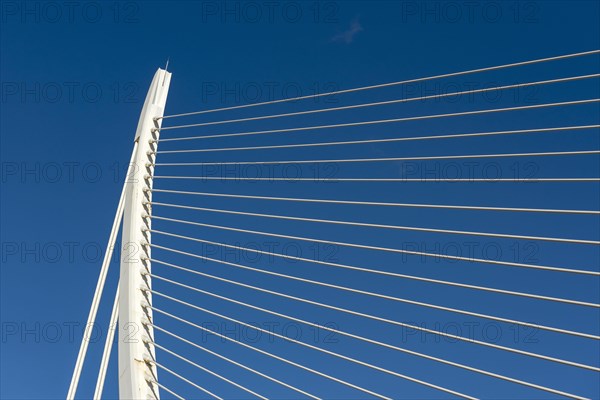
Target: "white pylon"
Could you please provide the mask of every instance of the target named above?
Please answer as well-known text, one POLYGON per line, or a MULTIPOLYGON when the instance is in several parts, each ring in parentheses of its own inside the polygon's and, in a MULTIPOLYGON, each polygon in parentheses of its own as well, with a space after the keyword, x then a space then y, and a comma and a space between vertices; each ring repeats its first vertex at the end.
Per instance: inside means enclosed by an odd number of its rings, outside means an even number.
POLYGON ((153 382, 157 381, 156 368, 153 362, 155 355, 153 346, 149 342, 153 341, 153 329, 149 324, 152 320, 152 311, 148 306, 152 304, 151 293, 146 290, 151 289, 150 275, 150 249, 147 245, 150 241, 150 208, 145 203, 151 200, 151 194, 154 159, 159 131, 155 128, 160 128, 161 122, 166 102, 171 76, 166 70, 158 69, 149 88, 140 117, 135 137, 137 148, 133 163, 132 174, 128 177, 123 220, 122 251, 120 270, 119 331, 118 355, 119 361, 119 399, 159 399, 158 388, 153 382))

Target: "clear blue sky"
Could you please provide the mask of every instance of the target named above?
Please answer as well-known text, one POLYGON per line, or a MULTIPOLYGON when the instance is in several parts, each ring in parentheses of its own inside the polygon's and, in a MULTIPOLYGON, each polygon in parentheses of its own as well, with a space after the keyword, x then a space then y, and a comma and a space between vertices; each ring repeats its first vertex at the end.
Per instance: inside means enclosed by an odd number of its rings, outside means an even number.
MULTIPOLYGON (((1 143, 1 346, 0 397, 8 399, 61 398, 66 394, 106 242, 115 210, 142 103, 153 73, 169 59, 173 74, 166 114, 234 105, 394 81, 600 48, 600 6, 596 1, 471 2, 357 1, 224 2, 219 1, 131 2, 4 2, 0 3, 1 143)), ((524 207, 598 209, 600 194, 597 183, 461 183, 187 182, 162 180, 155 187, 195 191, 360 200, 524 207)), ((377 269, 598 303, 600 296, 597 278, 473 263, 461 263, 300 242, 157 221, 154 227, 168 232, 285 253, 377 269)), ((598 373, 414 333, 393 326, 327 311, 220 283, 157 265, 155 273, 247 302, 432 355, 593 398, 600 398, 598 373)), ((156 250, 155 257, 197 270, 405 322, 469 336, 469 325, 475 338, 596 366, 600 364, 598 342, 512 326, 298 283, 156 250)), ((334 226, 156 208, 154 214, 242 228, 379 246, 453 254, 598 271, 600 261, 598 246, 494 239, 334 226)), ((598 309, 477 292, 281 260, 226 253, 189 242, 155 235, 158 244, 256 267, 421 301, 597 334, 600 330, 598 309)), ((599 240, 598 216, 560 216, 301 204, 158 194, 155 200, 195 206, 353 221, 599 240)), ((156 289, 219 312, 283 332, 310 343, 475 396, 495 398, 555 398, 547 394, 334 335, 315 337, 308 326, 284 325, 287 321, 156 281, 156 289)), ((598 103, 561 108, 340 129, 163 144, 162 149, 244 146, 459 133, 600 123, 598 103)), ((219 161, 381 157, 600 149, 598 130, 559 133, 305 149, 165 155, 159 161, 219 161)), ((162 138, 378 119, 596 98, 600 95, 598 79, 500 93, 499 97, 474 96, 267 121, 164 132, 162 138)), ((599 177, 598 155, 573 157, 478 160, 473 164, 458 162, 340 164, 273 169, 276 176, 287 176, 380 177, 450 177, 457 170, 464 176, 599 177)), ((164 125, 278 113, 595 73, 600 70, 598 55, 588 57, 324 99, 168 121, 164 125)), ((395 398, 447 398, 446 394, 277 341, 272 345, 264 334, 254 344, 395 398)), ((362 394, 286 366, 157 316, 156 322, 225 355, 327 398, 364 398, 362 394)), ((294 394, 158 333, 156 341, 267 396, 294 398, 294 394)), ((159 352, 160 361, 226 398, 245 398, 242 392, 159 352)), ((157 298, 156 306, 252 342, 254 336, 212 316, 157 298)), ((84 399, 92 396, 105 328, 91 347, 78 394, 84 399)), ((118 263, 113 262, 98 321, 105 327, 117 279, 118 263)), ((161 381, 187 397, 198 398, 201 393, 161 371, 161 381)), ((222 173, 185 167, 156 170, 159 175, 193 175, 222 173)), ((116 398, 116 360, 113 356, 105 391, 106 398, 116 398)), ((242 167, 228 173, 255 176, 256 170, 242 167)))

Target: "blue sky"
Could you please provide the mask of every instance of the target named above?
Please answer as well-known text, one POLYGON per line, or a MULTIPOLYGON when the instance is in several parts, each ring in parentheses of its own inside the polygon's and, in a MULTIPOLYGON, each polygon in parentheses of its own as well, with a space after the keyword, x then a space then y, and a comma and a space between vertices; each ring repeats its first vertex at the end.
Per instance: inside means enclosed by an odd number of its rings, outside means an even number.
MULTIPOLYGON (((173 76, 166 110, 170 114, 299 96, 596 49, 600 48, 599 3, 591 1, 503 2, 324 1, 254 2, 186 1, 176 2, 6 2, 1 2, 1 217, 2 267, 0 271, 2 339, 1 344, 0 397, 8 399, 61 398, 66 394, 124 175, 141 106, 153 73, 168 60, 173 76)), ((208 192, 376 201, 579 209, 599 209, 599 183, 405 183, 251 182, 156 180, 156 188, 208 192)), ((156 265, 155 274, 249 303, 410 349, 592 398, 600 398, 598 373, 419 333, 259 293, 156 265)), ((154 227, 162 231, 292 255, 413 275, 599 303, 598 278, 474 263, 455 262, 304 242, 156 221, 154 227)), ((600 329, 597 309, 447 287, 238 252, 233 253, 155 234, 155 244, 250 266, 419 301, 597 334, 600 329)), ((284 221, 155 207, 155 215, 261 231, 353 243, 597 271, 600 264, 599 246, 431 234, 284 221)), ((157 259, 231 279, 430 328, 470 336, 507 346, 596 366, 600 365, 598 341, 527 329, 289 281, 155 249, 157 259)), ((192 206, 362 222, 600 240, 598 217, 327 205, 160 194, 154 200, 192 206)), ((320 331, 157 281, 155 289, 201 306, 370 363, 478 397, 509 398, 556 398, 548 394, 320 331)), ((598 103, 548 109, 304 132, 165 143, 160 149, 192 149, 369 139, 595 124, 600 120, 598 103)), ((598 129, 558 133, 296 149, 163 155, 159 162, 331 159, 583 150, 600 149, 598 129)), ((241 177, 272 173, 279 176, 448 178, 456 173, 485 177, 599 177, 598 155, 587 156, 478 160, 472 164, 448 162, 328 164, 254 169, 240 166, 226 173, 241 177)), ((280 119, 162 132, 165 138, 360 121, 599 98, 598 78, 503 92, 496 97, 481 95, 280 119)), ((164 126, 272 114, 597 73, 600 65, 598 55, 397 87, 166 121, 164 126)), ((207 314, 156 297, 155 306, 293 360, 335 374, 354 383, 397 398, 447 398, 446 394, 280 341, 272 342, 207 314)), ((156 323, 222 354, 326 398, 365 398, 361 394, 191 329, 159 315, 156 323)), ((158 333, 157 342, 261 393, 278 398, 295 398, 295 394, 158 333)), ((103 327, 90 349, 79 392, 82 399, 91 397, 119 266, 113 261, 98 321, 103 327)), ((159 361, 226 398, 242 398, 246 394, 159 351, 159 361)), ((224 171, 189 167, 158 167, 158 175, 218 175, 224 171)), ((200 392, 161 371, 161 381, 186 397, 199 398, 200 392)), ((116 360, 113 356, 105 390, 107 399, 117 395, 116 360)))

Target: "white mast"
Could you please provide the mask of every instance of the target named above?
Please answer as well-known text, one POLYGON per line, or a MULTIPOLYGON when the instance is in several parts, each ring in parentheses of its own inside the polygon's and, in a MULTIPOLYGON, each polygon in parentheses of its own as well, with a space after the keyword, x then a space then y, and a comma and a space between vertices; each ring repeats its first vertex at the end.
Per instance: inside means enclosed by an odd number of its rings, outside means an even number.
POLYGON ((160 127, 162 119, 155 119, 163 116, 171 77, 171 73, 159 68, 153 79, 142 109, 135 137, 137 148, 133 163, 132 173, 128 178, 123 221, 122 252, 120 271, 119 328, 118 358, 119 370, 119 395, 121 399, 159 399, 158 388, 155 383, 157 379, 156 368, 153 362, 155 355, 154 346, 147 341, 153 341, 153 328, 146 323, 152 321, 152 310, 146 306, 151 305, 151 293, 147 291, 151 286, 150 275, 150 248, 146 244, 150 242, 150 208, 144 203, 151 200, 151 194, 154 159, 159 131, 155 129, 160 127))

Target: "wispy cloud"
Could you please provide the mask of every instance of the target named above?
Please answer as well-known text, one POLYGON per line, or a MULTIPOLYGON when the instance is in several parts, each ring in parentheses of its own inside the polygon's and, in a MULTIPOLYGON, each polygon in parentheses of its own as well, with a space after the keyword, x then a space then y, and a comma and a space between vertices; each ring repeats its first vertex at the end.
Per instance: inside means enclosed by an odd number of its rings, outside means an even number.
POLYGON ((360 32, 364 30, 357 18, 351 24, 348 29, 335 35, 331 38, 331 41, 336 42, 342 42, 348 44, 352 43, 356 35, 360 32))

